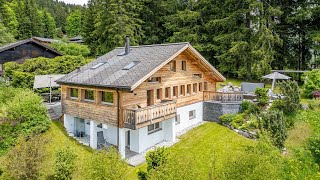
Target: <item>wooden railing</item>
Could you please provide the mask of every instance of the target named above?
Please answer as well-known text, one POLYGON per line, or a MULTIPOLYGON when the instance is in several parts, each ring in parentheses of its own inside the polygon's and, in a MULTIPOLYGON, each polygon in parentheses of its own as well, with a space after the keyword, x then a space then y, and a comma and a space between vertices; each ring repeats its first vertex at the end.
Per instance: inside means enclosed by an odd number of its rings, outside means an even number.
POLYGON ((124 122, 126 127, 129 128, 133 129, 137 129, 137 125, 138 126, 142 124, 148 124, 148 122, 152 122, 152 121, 157 119, 162 118, 165 120, 167 116, 172 115, 176 113, 176 101, 168 101, 170 102, 166 102, 159 104, 143 108, 133 109, 129 108, 125 109, 124 114, 124 122))
POLYGON ((239 92, 222 92, 208 91, 204 91, 203 96, 204 101, 213 101, 230 102, 238 102, 243 100, 243 93, 239 92))

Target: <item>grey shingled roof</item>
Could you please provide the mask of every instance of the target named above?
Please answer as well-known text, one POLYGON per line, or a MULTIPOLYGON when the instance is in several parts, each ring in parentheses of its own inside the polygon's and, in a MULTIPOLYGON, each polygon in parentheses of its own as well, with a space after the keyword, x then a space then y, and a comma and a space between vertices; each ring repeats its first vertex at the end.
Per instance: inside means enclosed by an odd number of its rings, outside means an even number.
POLYGON ((29 39, 27 39, 19 41, 5 45, 1 47, 0 48, 0 52, 2 52, 19 46, 24 45, 22 44, 32 43, 36 44, 57 54, 58 55, 62 55, 61 53, 48 46, 45 45, 31 38, 29 39))
POLYGON ((37 37, 33 36, 35 37, 31 37, 35 40, 37 40, 41 42, 49 43, 62 42, 59 40, 47 38, 37 37))
POLYGON ((121 88, 131 90, 132 86, 175 54, 180 50, 185 47, 189 45, 189 43, 174 43, 170 44, 153 45, 137 46, 131 46, 130 54, 123 56, 117 56, 124 51, 124 48, 117 48, 106 54, 100 57, 92 62, 85 65, 79 69, 72 72, 63 77, 57 81, 57 83, 64 84, 70 84, 83 85, 103 87, 116 88, 121 88), (138 64, 129 70, 123 70, 123 68, 129 64, 134 61, 141 61, 138 64), (90 68, 94 66, 99 63, 106 63, 101 66, 95 69, 90 68))

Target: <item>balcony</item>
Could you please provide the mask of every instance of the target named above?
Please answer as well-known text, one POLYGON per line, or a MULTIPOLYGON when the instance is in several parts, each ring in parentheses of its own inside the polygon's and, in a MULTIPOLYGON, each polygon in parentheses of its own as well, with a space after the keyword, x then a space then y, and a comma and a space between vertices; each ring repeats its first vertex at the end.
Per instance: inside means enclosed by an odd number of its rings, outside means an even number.
POLYGON ((129 108, 125 109, 124 114, 124 126, 127 128, 133 129, 133 130, 141 128, 151 124, 166 120, 172 118, 176 116, 176 101, 169 101, 159 104, 155 105, 146 107, 144 108, 133 109, 129 108))
POLYGON ((204 101, 212 101, 229 102, 241 102, 243 99, 243 93, 241 92, 222 92, 208 91, 204 91, 203 97, 204 101))

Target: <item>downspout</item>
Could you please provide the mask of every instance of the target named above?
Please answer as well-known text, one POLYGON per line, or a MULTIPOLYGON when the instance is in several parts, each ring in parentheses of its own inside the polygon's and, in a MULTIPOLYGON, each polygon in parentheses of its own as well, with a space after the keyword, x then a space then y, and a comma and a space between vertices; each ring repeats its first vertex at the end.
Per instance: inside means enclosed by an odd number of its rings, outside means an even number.
POLYGON ((119 138, 120 124, 119 120, 120 122, 120 96, 119 91, 120 90, 116 89, 117 93, 117 142, 118 150, 120 153, 119 138))

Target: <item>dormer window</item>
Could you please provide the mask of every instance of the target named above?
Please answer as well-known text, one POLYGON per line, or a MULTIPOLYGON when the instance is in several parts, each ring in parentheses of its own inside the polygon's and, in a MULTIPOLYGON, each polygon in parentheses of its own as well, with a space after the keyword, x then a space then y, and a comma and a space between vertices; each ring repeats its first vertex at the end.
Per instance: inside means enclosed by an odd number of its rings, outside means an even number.
POLYGON ((182 61, 181 63, 181 67, 183 71, 186 71, 186 61, 182 61))

